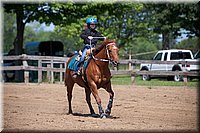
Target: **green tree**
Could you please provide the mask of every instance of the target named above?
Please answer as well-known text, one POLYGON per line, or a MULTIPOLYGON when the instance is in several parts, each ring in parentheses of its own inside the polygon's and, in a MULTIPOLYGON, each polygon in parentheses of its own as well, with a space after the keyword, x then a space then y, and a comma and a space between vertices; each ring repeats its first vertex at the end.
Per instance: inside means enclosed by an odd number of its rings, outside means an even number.
POLYGON ((174 48, 185 49, 189 49, 193 51, 194 53, 197 52, 198 48, 199 50, 198 39, 197 37, 192 37, 194 38, 189 38, 182 41, 175 45, 174 48))
POLYGON ((200 26, 199 21, 200 23, 200 2, 197 3, 187 4, 182 5, 182 6, 179 17, 180 17, 181 27, 185 29, 187 31, 189 31, 188 36, 189 37, 197 37, 198 41, 197 40, 197 45, 200 46, 200 26))
MULTIPOLYGON (((53 33, 50 34, 49 39, 51 40, 55 40, 63 42, 64 46, 64 48, 65 52, 69 53, 73 51, 82 49, 82 45, 83 45, 81 42, 79 35, 81 34, 77 33, 79 34, 75 34, 73 31, 73 34, 69 33, 69 29, 65 27, 56 26, 56 27, 53 33)), ((74 30, 74 28, 71 27, 71 29, 70 26, 71 25, 66 26, 69 27, 72 31, 73 28, 74 30)), ((75 29, 75 31, 76 32, 77 32, 79 31, 75 29)))
POLYGON ((16 21, 17 33, 14 42, 13 42, 16 56, 17 55, 22 54, 23 50, 23 45, 24 35, 25 25, 30 22, 36 20, 43 22, 49 23, 56 19, 62 18, 61 17, 59 14, 59 13, 53 11, 50 7, 48 3, 29 4, 15 3, 4 3, 3 6, 5 10, 5 12, 10 13, 14 13, 16 16, 16 21))
MULTIPOLYGON (((63 5, 63 4, 59 5, 63 7, 63 12, 66 12, 68 8, 70 7, 77 11, 75 13, 80 15, 73 15, 77 17, 75 22, 69 24, 68 21, 62 23, 56 28, 56 32, 61 35, 61 34, 66 36, 70 38, 74 38, 74 42, 79 46, 82 42, 79 37, 82 29, 84 28, 84 24, 87 17, 91 17, 92 16, 97 18, 99 22, 97 29, 99 31, 106 37, 119 40, 118 42, 122 48, 126 44, 131 44, 135 37, 142 36, 148 37, 157 36, 157 34, 153 33, 154 32, 148 30, 148 26, 146 22, 149 20, 144 20, 145 14, 146 13, 141 12, 143 9, 143 4, 125 3, 120 4, 118 3, 96 3, 92 4, 73 4, 69 6, 68 4, 63 5)), ((69 15, 66 13, 62 15, 65 16, 65 14, 69 15)), ((71 15, 69 18, 73 18, 71 15)))
POLYGON ((16 31, 15 19, 15 15, 10 13, 8 14, 9 13, 4 13, 4 21, 3 25, 4 23, 3 40, 3 52, 7 53, 11 49, 13 45, 13 41, 15 37, 16 31))
POLYGON ((52 36, 53 32, 54 31, 48 31, 44 28, 46 27, 42 25, 44 24, 40 24, 38 21, 34 21, 34 22, 27 24, 25 28, 24 37, 24 44, 28 43, 26 42, 38 41, 42 41, 55 40, 59 37, 58 36, 56 37, 52 36))
POLYGON ((26 26, 24 33, 24 42, 23 40, 24 44, 28 42, 36 41, 36 38, 37 34, 36 36, 37 32, 35 32, 33 28, 30 26, 26 26))
MULTIPOLYGON (((59 18, 59 14, 58 14, 52 10, 51 9, 48 5, 48 3, 44 3, 40 4, 41 3, 36 4, 14 3, 3 3, 3 7, 6 13, 14 13, 16 16, 16 25, 17 31, 16 36, 13 43, 16 56, 17 55, 19 55, 23 53, 23 47, 24 35, 25 25, 30 22, 34 20, 44 21, 48 23, 49 21, 50 23, 52 19, 59 18)), ((16 71, 15 78, 16 81, 22 81, 22 74, 24 74, 20 71, 16 71)), ((16 65, 21 64, 21 62, 20 61, 16 61, 16 65)))
POLYGON ((199 6, 195 3, 162 3, 160 4, 145 4, 145 8, 149 10, 149 15, 150 13, 149 19, 151 19, 151 24, 149 25, 153 26, 154 32, 157 33, 162 34, 162 39, 163 49, 168 49, 172 47, 170 43, 178 36, 182 35, 181 34, 180 30, 183 29, 190 31, 191 32, 187 35, 195 34, 195 36, 199 36, 199 23, 198 25, 199 19, 199 6))
POLYGON ((51 40, 50 37, 52 33, 51 31, 44 31, 44 29, 42 29, 40 24, 39 23, 35 23, 31 25, 27 25, 25 29, 24 36, 24 44, 28 43, 27 42, 46 41, 51 40))
POLYGON ((176 5, 175 5, 171 3, 163 3, 161 4, 146 4, 145 7, 149 10, 150 18, 150 24, 148 25, 152 26, 153 29, 155 33, 162 34, 162 49, 169 49, 171 48, 170 41, 170 37, 172 34, 172 33, 177 31, 178 29, 179 31, 180 25, 175 23, 178 22, 175 16, 177 16, 177 12, 172 12, 176 5), (177 25, 176 27, 174 26, 177 25))
POLYGON ((132 58, 143 59, 150 59, 152 58, 154 53, 150 54, 146 55, 148 54, 144 54, 142 53, 150 52, 154 52, 158 50, 159 48, 159 43, 152 41, 149 40, 149 39, 142 37, 138 37, 133 39, 135 40, 129 44, 126 43, 124 47, 120 49, 120 54, 122 57, 123 58, 128 58, 129 53, 130 54, 135 56, 132 58), (138 53, 142 55, 137 55, 138 53))

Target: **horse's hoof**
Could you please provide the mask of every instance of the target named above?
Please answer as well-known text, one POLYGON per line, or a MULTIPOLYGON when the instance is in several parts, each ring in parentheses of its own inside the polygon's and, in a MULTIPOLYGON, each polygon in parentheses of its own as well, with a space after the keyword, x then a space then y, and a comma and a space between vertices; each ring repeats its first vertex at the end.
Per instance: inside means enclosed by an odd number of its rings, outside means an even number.
POLYGON ((107 118, 107 115, 104 113, 102 113, 100 116, 100 118, 104 118, 102 119, 107 118))
POLYGON ((67 115, 72 115, 73 113, 72 112, 68 112, 67 115))
POLYGON ((105 114, 102 118, 103 119, 107 118, 105 114))
POLYGON ((111 112, 109 109, 106 109, 105 112, 107 116, 109 116, 111 112))

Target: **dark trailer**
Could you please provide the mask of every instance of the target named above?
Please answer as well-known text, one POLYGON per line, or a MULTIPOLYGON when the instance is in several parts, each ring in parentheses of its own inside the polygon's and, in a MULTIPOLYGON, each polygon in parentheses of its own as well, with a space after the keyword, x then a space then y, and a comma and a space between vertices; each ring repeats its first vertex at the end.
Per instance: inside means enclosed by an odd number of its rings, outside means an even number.
MULTIPOLYGON (((28 55, 32 55, 49 56, 54 56, 63 57, 64 55, 64 46, 62 42, 58 41, 43 41, 39 42, 32 42, 26 43, 24 49, 24 53, 28 55)), ((3 77, 5 82, 13 82, 15 79, 15 72, 14 70, 12 71, 4 71, 3 73, 3 77)), ((36 71, 30 71, 29 76, 30 79, 28 80, 31 82, 37 82, 38 76, 38 72, 36 71)), ((15 66, 15 61, 13 60, 9 61, 4 61, 4 66, 15 66)), ((28 65, 33 66, 38 66, 38 61, 32 60, 28 60, 28 65)), ((13 49, 11 50, 10 50, 7 56, 11 55, 15 55, 14 53, 14 49, 13 49)), ((24 79, 22 79, 24 78, 18 79, 20 83, 21 82, 25 80, 24 79)), ((22 69, 21 77, 24 77, 23 72, 23 70, 22 69)), ((54 67, 61 67, 58 65, 56 63, 54 67)), ((43 64, 43 67, 46 67, 47 65, 48 64, 43 64)), ((4 56, 6 56, 5 54, 4 56)), ((21 63, 22 65, 22 62, 21 63)))
MULTIPOLYGON (((62 42, 58 41, 43 41, 39 42, 32 42, 26 43, 24 48, 25 52, 25 54, 30 55, 48 56, 52 56, 63 57, 64 55, 64 46, 62 42)), ((38 72, 36 71, 30 71, 29 76, 30 77, 29 81, 32 82, 37 82, 38 80, 38 72)), ((33 66, 38 66, 38 61, 30 60, 28 61, 28 65, 33 66)), ((58 64, 54 64, 53 68, 58 68, 61 66, 58 64)), ((46 63, 42 64, 42 67, 47 67, 47 64, 49 63, 46 63)), ((47 75, 48 74, 45 72, 42 73, 46 73, 46 74, 43 75, 47 75)), ((55 75, 56 77, 56 74, 55 75)))
POLYGON ((25 54, 29 55, 33 55, 48 56, 58 56, 62 57, 64 54, 64 46, 62 42, 58 41, 43 41, 39 42, 32 42, 26 43, 24 50, 25 48, 25 54))

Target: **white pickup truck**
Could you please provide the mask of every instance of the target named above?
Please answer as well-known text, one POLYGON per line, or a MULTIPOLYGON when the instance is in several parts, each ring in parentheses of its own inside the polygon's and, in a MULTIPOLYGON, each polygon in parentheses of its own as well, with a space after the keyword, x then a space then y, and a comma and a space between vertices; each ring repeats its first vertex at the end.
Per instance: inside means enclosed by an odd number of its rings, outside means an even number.
MULTIPOLYGON (((173 49, 169 50, 161 50, 157 52, 152 61, 152 63, 148 64, 145 63, 140 65, 140 71, 199 71, 199 65, 195 64, 190 64, 188 63, 185 65, 179 63, 175 64, 169 64, 166 62, 171 61, 183 61, 196 62, 200 61, 198 59, 194 59, 192 52, 189 50, 176 49, 173 49), (154 63, 157 61, 161 61, 163 63, 154 63)), ((174 81, 179 81, 183 80, 183 77, 179 75, 175 75, 174 77, 173 75, 174 81)), ((143 74, 142 77, 143 80, 150 80, 152 76, 145 74, 143 74)), ((166 76, 170 78, 173 76, 166 76)), ((163 77, 166 75, 160 75, 163 77)))

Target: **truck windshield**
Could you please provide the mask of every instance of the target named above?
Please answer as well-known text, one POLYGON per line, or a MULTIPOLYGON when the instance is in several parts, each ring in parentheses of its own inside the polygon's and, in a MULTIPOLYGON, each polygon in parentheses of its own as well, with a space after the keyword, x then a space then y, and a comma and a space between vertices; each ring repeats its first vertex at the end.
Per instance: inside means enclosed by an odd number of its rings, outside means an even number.
POLYGON ((172 52, 171 55, 170 59, 173 60, 186 59, 192 59, 190 52, 172 52))
POLYGON ((200 58, 200 51, 198 51, 195 55, 194 59, 195 58, 196 59, 200 58))
POLYGON ((161 60, 162 56, 162 53, 158 53, 154 58, 153 60, 161 60))

